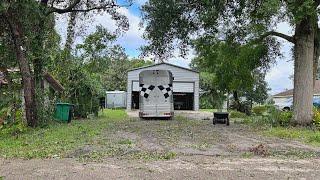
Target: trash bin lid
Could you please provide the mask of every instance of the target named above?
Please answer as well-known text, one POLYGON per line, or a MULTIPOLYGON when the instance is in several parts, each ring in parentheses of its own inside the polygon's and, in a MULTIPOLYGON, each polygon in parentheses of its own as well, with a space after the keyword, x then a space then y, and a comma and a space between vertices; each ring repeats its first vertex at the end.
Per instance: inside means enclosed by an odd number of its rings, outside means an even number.
POLYGON ((74 104, 66 103, 56 103, 56 105, 65 105, 74 106, 74 104))

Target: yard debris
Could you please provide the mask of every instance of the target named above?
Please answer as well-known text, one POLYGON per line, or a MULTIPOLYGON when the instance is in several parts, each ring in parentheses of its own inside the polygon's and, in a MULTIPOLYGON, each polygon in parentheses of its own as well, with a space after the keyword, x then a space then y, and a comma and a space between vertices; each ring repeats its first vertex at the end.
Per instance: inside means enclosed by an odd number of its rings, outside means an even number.
POLYGON ((255 153, 253 154, 265 157, 270 154, 269 153, 267 146, 263 145, 264 144, 260 144, 256 146, 250 148, 250 152, 255 153))

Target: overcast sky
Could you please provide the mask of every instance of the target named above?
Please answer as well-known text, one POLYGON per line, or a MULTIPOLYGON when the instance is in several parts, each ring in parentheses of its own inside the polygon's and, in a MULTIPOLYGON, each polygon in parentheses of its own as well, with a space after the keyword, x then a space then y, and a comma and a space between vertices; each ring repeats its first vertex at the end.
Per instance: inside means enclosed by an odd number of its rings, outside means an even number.
MULTIPOLYGON (((139 8, 144 4, 146 0, 134 0, 134 4, 128 8, 121 8, 120 12, 128 17, 130 26, 129 30, 120 37, 118 38, 117 43, 121 45, 125 48, 127 54, 131 57, 138 57, 140 54, 139 48, 147 43, 142 37, 144 30, 138 25, 141 21, 141 12, 139 8)), ((278 59, 276 64, 272 66, 272 67, 267 74, 266 79, 271 89, 270 94, 274 94, 293 87, 293 83, 288 77, 293 74, 293 68, 292 55, 291 51, 292 45, 284 40, 279 39, 281 43, 281 52, 284 56, 278 59)), ((87 24, 86 32, 89 33, 94 32, 96 25, 102 25, 107 28, 111 31, 114 31, 117 27, 115 23, 111 20, 109 15, 105 14, 96 16, 90 21, 82 23, 87 24)), ((189 67, 189 64, 194 56, 192 52, 184 59, 177 56, 169 60, 169 64, 170 63, 185 67, 189 67)), ((61 36, 63 41, 65 39, 67 19, 61 16, 57 22, 57 29, 61 36)), ((277 29, 280 32, 285 33, 291 35, 293 30, 285 23, 280 23, 277 29)), ((77 39, 77 42, 81 42, 81 39, 77 39)))

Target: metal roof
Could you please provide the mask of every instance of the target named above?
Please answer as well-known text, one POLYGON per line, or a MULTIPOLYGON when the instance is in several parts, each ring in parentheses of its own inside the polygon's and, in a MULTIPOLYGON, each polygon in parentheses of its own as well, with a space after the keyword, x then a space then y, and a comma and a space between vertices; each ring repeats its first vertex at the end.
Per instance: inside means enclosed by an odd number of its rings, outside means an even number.
POLYGON ((178 68, 186 70, 197 73, 199 73, 198 71, 187 68, 172 64, 164 62, 160 63, 150 65, 137 68, 132 69, 128 71, 128 72, 137 70, 146 68, 151 67, 158 66, 164 64, 178 68))
MULTIPOLYGON (((293 89, 289 89, 291 90, 287 90, 274 95, 272 96, 275 97, 289 97, 293 96, 293 89)), ((314 90, 314 95, 316 95, 320 94, 320 80, 316 80, 315 83, 314 88, 313 92, 314 90)))
POLYGON ((117 94, 126 93, 126 91, 120 91, 116 90, 114 91, 106 91, 106 94, 117 94))

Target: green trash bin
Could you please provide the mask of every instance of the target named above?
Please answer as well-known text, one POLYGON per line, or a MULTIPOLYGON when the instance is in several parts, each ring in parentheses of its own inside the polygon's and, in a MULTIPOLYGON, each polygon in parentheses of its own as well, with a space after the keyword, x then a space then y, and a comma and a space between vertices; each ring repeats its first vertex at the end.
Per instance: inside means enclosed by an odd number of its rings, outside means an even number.
POLYGON ((72 118, 73 106, 74 106, 73 104, 65 103, 57 103, 56 106, 55 118, 60 121, 65 122, 66 122, 70 123, 72 118))

